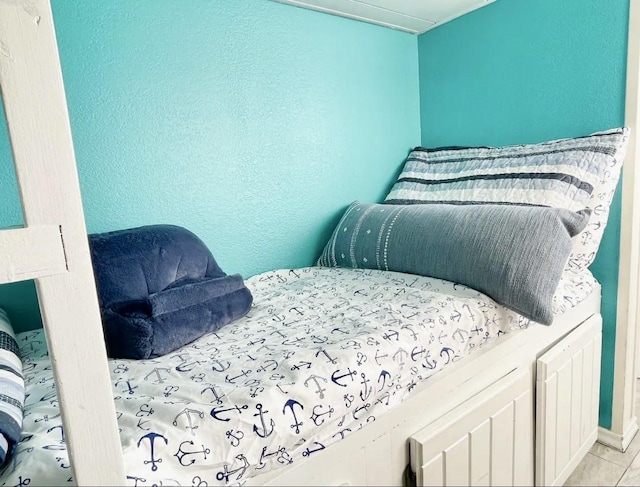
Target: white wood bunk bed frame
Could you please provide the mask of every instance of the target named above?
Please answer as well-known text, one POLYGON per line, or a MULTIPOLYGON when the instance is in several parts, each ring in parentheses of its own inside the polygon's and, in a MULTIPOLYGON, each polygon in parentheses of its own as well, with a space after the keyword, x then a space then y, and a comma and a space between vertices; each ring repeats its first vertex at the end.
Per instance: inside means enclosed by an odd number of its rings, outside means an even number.
MULTIPOLYGON (((600 295, 591 297, 570 311, 571 317, 550 327, 534 326, 454 364, 438 374, 416 394, 372 424, 294 468, 282 469, 248 481, 281 485, 321 484, 326 485, 398 485, 410 460, 419 485, 534 485, 561 485, 598 437, 598 411, 601 339, 600 295)), ((113 396, 88 245, 66 103, 49 0, 0 0, 0 81, 23 206, 25 227, 0 231, 0 284, 35 278, 74 478, 79 485, 123 485, 125 476, 113 396)), ((633 377, 638 256, 638 207, 635 170, 640 44, 640 5, 631 0, 627 101, 627 125, 632 129, 629 156, 625 167, 622 245, 618 331, 622 370, 616 372, 616 405, 625 404, 613 419, 618 432, 621 426, 628 434, 611 433, 610 442, 624 449, 638 428, 628 399, 634 397, 633 377)))

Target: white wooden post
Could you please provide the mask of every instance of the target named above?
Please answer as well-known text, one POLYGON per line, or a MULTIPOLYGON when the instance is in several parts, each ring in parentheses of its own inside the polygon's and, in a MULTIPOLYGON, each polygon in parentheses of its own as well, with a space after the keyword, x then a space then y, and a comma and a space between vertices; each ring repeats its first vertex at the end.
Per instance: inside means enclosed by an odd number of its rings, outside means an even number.
POLYGON ((640 145, 638 141, 640 106, 639 90, 640 82, 640 0, 630 0, 625 114, 625 125, 630 128, 630 136, 628 153, 623 168, 620 249, 615 350, 614 382, 611 431, 600 429, 599 441, 621 450, 625 450, 638 430, 637 418, 634 412, 635 392, 635 373, 638 314, 640 234, 640 175, 637 168, 640 163, 640 145))
MULTIPOLYGON (((125 479, 112 390, 83 213, 67 108, 50 4, 48 0, 0 0, 0 82, 27 230, 44 225, 59 226, 66 263, 66 272, 36 278, 37 288, 62 417, 67 446, 77 485, 123 485, 125 479)), ((28 262, 32 257, 25 249, 14 256, 15 262, 28 262)), ((35 252, 45 254, 57 252, 55 248, 37 246, 35 252)))

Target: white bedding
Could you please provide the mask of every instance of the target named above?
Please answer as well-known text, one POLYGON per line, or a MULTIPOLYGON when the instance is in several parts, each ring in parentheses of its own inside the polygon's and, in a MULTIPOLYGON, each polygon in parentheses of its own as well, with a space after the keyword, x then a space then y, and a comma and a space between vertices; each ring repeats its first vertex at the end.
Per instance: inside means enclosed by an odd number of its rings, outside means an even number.
MULTIPOLYGON (((147 361, 110 360, 127 477, 129 485, 209 485, 238 483, 266 471, 302 461, 361 428, 403 400, 420 381, 505 332, 528 327, 529 321, 472 289, 440 280, 392 272, 313 267, 301 269, 272 271, 247 280, 255 301, 249 315, 164 357, 147 361)), ((41 330, 19 334, 27 393, 22 441, 0 480, 1 485, 53 485, 72 481, 44 337, 41 330)), ((591 294, 597 283, 588 271, 578 275, 566 273, 554 298, 554 313, 563 313, 591 294)))

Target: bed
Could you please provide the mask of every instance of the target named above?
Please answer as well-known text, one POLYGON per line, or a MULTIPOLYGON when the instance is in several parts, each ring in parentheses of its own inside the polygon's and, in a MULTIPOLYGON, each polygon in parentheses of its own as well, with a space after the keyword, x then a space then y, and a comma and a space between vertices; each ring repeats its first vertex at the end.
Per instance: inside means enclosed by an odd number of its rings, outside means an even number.
MULTIPOLYGON (((257 301, 248 316, 163 357, 144 361, 106 360, 51 15, 47 1, 4 4, 7 55, 0 76, 25 213, 26 228, 5 234, 2 247, 13 250, 2 282, 36 278, 46 330, 18 335, 27 385, 22 436, 2 474, 2 483, 17 485, 63 483, 115 485, 125 477, 131 485, 273 484, 278 485, 399 485, 403 480, 421 485, 561 485, 596 439, 601 329, 600 288, 586 269, 596 254, 618 177, 628 133, 622 129, 533 147, 414 149, 383 207, 349 206, 321 257, 324 266, 270 272, 248 280, 257 301), (493 277, 481 269, 448 281, 420 276, 427 264, 436 266, 438 273, 475 268, 476 253, 447 254, 457 239, 437 237, 428 263, 411 232, 418 228, 424 238, 450 219, 423 215, 440 204, 472 208, 489 204, 511 208, 551 208, 565 240, 547 236, 548 244, 565 243, 553 272, 559 279, 545 288, 546 307, 541 314, 510 302, 512 292, 530 283, 531 279, 508 280, 491 299, 465 285, 465 279, 493 277), (367 244, 368 229, 356 215, 380 216, 387 206, 392 216, 376 220, 378 240, 367 244), (590 215, 586 229, 576 223, 585 207, 590 215), (389 241, 410 246, 394 253, 386 246, 389 241), (551 326, 527 322, 530 313, 551 326), (509 301, 509 311, 496 304, 509 301), (484 162, 501 160, 487 169, 484 162)), ((536 259, 530 259, 524 270, 543 278, 536 259)), ((536 302, 541 294, 533 291, 525 298, 536 302)), ((488 248, 509 249, 494 242, 488 248)))
MULTIPOLYGON (((526 330, 531 322, 475 290, 443 280, 394 272, 370 270, 312 267, 269 272, 251 278, 247 283, 256 299, 249 315, 160 359, 109 361, 128 482, 132 485, 191 485, 197 477, 211 485, 236 484, 269 473, 273 475, 304 462, 361 429, 400 404, 439 371, 504 337, 526 330)), ((58 485, 72 481, 49 358, 42 330, 18 334, 28 396, 24 411, 23 438, 0 480, 3 484, 58 485)), ((560 316, 599 292, 596 280, 587 271, 578 275, 567 273, 554 297, 554 312, 560 316)))

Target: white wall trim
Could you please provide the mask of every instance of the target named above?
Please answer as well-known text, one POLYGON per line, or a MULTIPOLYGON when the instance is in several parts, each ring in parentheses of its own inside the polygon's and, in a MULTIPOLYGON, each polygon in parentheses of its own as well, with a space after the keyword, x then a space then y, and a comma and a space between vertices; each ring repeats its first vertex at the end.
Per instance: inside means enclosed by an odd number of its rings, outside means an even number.
POLYGON ((636 197, 640 192, 640 177, 637 173, 637 164, 640 164, 640 144, 638 144, 638 132, 640 116, 639 92, 640 78, 640 0, 630 0, 625 114, 625 125, 630 128, 629 148, 623 170, 619 274, 617 302, 617 318, 615 344, 615 355, 611 433, 624 437, 635 419, 634 413, 635 383, 637 300, 639 289, 640 215, 640 197, 636 197))
POLYGON ((635 416, 629 424, 627 430, 623 435, 619 435, 611 431, 601 427, 598 428, 598 436, 597 440, 598 442, 622 452, 626 451, 626 450, 638 431, 638 426, 637 419, 635 416))

